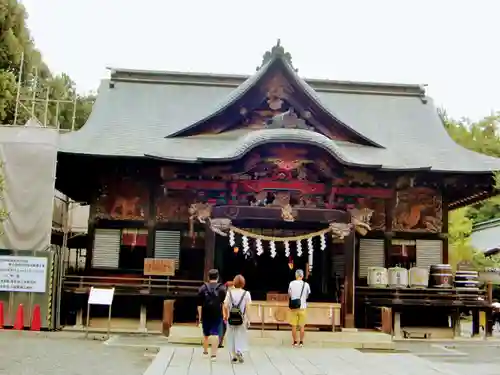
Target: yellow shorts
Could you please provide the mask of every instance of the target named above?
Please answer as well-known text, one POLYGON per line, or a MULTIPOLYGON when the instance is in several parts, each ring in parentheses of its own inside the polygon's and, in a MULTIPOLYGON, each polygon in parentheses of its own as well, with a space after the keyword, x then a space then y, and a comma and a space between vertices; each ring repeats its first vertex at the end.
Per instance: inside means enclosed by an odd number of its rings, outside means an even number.
POLYGON ((304 327, 306 323, 306 309, 297 309, 293 310, 289 310, 289 323, 291 326, 300 327, 304 327))

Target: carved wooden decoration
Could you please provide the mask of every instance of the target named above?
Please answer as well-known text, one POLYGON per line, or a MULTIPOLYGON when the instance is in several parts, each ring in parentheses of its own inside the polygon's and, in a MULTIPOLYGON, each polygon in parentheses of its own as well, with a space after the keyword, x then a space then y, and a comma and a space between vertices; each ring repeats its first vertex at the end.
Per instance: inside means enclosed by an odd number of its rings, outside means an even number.
POLYGON ((428 188, 408 188, 403 190, 398 191, 396 203, 394 210, 392 228, 393 231, 411 232, 428 232, 437 233, 441 231, 442 227, 442 200, 440 196, 435 190, 428 188))
POLYGON ((345 178, 347 183, 350 184, 371 185, 375 185, 375 180, 374 176, 366 172, 360 171, 346 170, 345 173, 345 178))
POLYGON ((148 214, 148 199, 149 195, 146 186, 131 179, 125 178, 124 179, 107 181, 104 184, 103 192, 98 198, 96 202, 96 218, 118 220, 145 220, 148 214))
POLYGON ((358 208, 362 209, 365 208, 371 210, 371 214, 369 223, 370 225, 371 231, 382 231, 386 229, 386 204, 387 200, 380 198, 370 198, 366 197, 358 199, 358 208))
POLYGON ((351 213, 351 222, 354 226, 357 232, 363 236, 367 234, 371 230, 370 221, 374 211, 368 208, 364 208, 360 209, 355 208, 348 211, 351 213))
POLYGON ((170 191, 165 194, 156 200, 156 217, 158 222, 166 222, 187 223, 189 219, 189 206, 194 199, 194 195, 186 191, 170 191))

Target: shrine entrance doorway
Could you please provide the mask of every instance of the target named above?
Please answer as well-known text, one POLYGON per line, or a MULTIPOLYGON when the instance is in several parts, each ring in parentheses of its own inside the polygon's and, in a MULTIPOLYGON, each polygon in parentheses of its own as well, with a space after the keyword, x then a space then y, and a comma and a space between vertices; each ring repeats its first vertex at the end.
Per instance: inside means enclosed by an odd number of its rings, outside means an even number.
MULTIPOLYGON (((290 241, 286 246, 284 242, 275 241, 273 246, 270 241, 263 240, 259 242, 255 237, 236 234, 234 238, 234 244, 226 237, 217 236, 215 251, 215 267, 220 271, 222 282, 230 281, 238 274, 242 274, 246 280, 246 288, 251 292, 253 300, 267 300, 270 295, 287 294, 289 282, 293 280, 297 269, 302 269, 311 288, 310 302, 340 302, 340 285, 342 281, 335 275, 334 264, 342 263, 342 259, 333 259, 333 255, 343 249, 343 243, 335 243, 330 235, 325 235, 323 246, 321 237, 317 236, 313 237, 309 240, 302 240, 299 246, 297 241, 290 241)), ((277 238, 304 236, 317 232, 325 228, 324 224, 312 223, 260 222, 255 220, 241 222, 238 227, 253 235, 277 238)))

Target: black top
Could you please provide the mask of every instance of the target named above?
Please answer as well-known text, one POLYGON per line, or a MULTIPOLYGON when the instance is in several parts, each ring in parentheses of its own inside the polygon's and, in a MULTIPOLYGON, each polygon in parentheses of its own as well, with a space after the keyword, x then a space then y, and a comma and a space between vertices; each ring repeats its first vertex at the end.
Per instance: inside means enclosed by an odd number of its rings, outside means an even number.
POLYGON ((202 306, 202 320, 222 319, 222 305, 225 299, 227 291, 224 285, 220 283, 216 282, 208 282, 201 286, 198 292, 198 300, 199 298, 198 306, 202 306), (212 304, 207 303, 209 298, 216 299, 217 308, 215 309, 209 305, 212 304))

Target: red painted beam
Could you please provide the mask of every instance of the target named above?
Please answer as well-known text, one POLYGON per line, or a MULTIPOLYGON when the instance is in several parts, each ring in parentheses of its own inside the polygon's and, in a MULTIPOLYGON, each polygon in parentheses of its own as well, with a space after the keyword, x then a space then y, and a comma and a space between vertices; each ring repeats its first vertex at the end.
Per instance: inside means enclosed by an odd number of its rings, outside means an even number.
MULTIPOLYGON (((300 180, 290 181, 262 180, 239 180, 237 189, 234 183, 230 185, 233 193, 237 191, 245 193, 256 193, 265 190, 272 190, 297 191, 303 194, 326 195, 330 188, 325 184, 308 182, 300 180)), ((165 182, 163 186, 173 190, 207 190, 224 191, 228 189, 227 183, 222 181, 192 180, 177 180, 165 182)), ((375 188, 336 187, 335 187, 331 191, 334 195, 363 196, 378 198, 389 199, 393 197, 393 190, 389 189, 375 188)))

